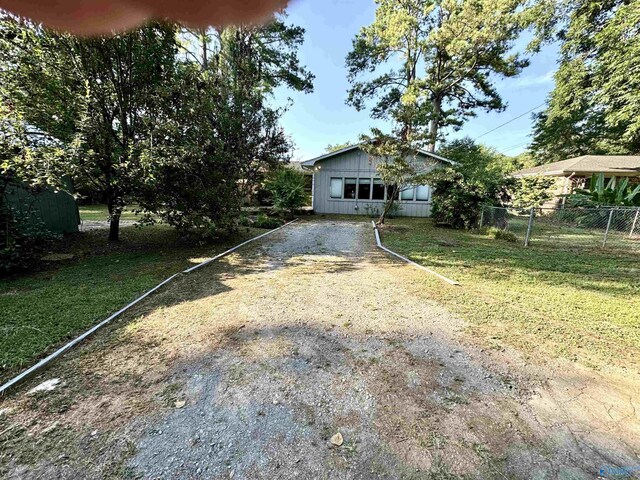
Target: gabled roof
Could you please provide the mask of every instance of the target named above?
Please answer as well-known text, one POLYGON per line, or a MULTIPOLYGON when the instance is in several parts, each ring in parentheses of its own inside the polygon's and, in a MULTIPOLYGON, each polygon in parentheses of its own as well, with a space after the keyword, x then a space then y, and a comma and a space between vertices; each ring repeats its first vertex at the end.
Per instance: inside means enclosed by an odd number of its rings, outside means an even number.
MULTIPOLYGON (((302 168, 309 168, 314 166, 317 162, 322 161, 337 155, 356 149, 360 148, 361 144, 355 144, 350 146, 322 155, 306 161, 301 162, 302 168)), ((432 158, 439 161, 451 164, 455 164, 455 162, 433 153, 422 149, 416 149, 417 152, 424 155, 432 158)))
POLYGON ((544 176, 569 176, 573 174, 578 175, 590 175, 594 173, 602 173, 620 176, 640 176, 640 156, 608 155, 586 155, 569 159, 535 167, 520 170, 511 175, 516 178, 539 175, 544 176))

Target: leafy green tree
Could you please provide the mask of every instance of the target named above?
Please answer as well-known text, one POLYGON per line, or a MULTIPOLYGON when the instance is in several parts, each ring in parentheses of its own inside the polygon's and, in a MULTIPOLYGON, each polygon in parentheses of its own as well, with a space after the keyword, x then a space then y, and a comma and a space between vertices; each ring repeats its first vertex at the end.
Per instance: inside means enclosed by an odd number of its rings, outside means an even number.
POLYGON ((348 147, 354 145, 355 142, 344 142, 346 143, 331 144, 327 145, 326 149, 325 147, 325 152, 328 153, 334 152, 348 147))
POLYGON ((468 137, 444 144, 437 153, 457 163, 452 167, 436 170, 428 176, 429 183, 433 188, 432 200, 433 202, 432 215, 435 221, 456 228, 471 228, 477 225, 483 205, 504 205, 510 201, 509 192, 514 182, 508 174, 520 167, 513 158, 500 154, 493 149, 476 143, 468 137))
POLYGON ((301 91, 311 91, 313 77, 299 62, 296 51, 303 40, 304 30, 294 26, 287 26, 280 17, 267 25, 257 27, 239 26, 207 31, 181 31, 182 48, 175 81, 161 102, 166 109, 155 123, 153 147, 148 148, 144 165, 145 193, 141 203, 147 209, 158 213, 160 217, 186 234, 204 236, 212 235, 220 228, 234 228, 243 200, 252 188, 263 181, 268 172, 289 159, 291 149, 289 140, 278 123, 283 110, 269 106, 270 93, 280 84, 301 91))
POLYGON ((535 176, 532 176, 515 179, 511 188, 512 206, 516 208, 520 208, 524 209, 532 207, 539 207, 553 198, 553 188, 556 183, 556 177, 535 176))
POLYGON ((417 185, 424 183, 425 173, 425 166, 422 160, 417 157, 415 148, 410 147, 410 143, 399 141, 396 135, 385 135, 382 131, 374 129, 375 140, 364 136, 361 148, 377 160, 376 169, 381 180, 386 187, 386 199, 379 217, 376 223, 384 224, 385 218, 394 211, 399 192, 408 186, 417 185))
POLYGON ((542 163, 551 162, 585 154, 632 154, 640 152, 640 77, 631 73, 640 70, 640 44, 637 40, 637 29, 640 22, 640 2, 636 0, 609 0, 602 2, 594 2, 587 0, 567 0, 561 16, 555 17, 555 24, 561 44, 560 64, 555 76, 556 86, 549 96, 547 110, 537 115, 531 150, 542 163))
POLYGON ((370 154, 381 160, 384 168, 397 161, 398 178, 408 177, 405 152, 415 152, 416 147, 425 147, 434 152, 437 141, 443 138, 443 129, 447 127, 458 129, 479 110, 503 110, 505 106, 493 83, 496 78, 516 76, 529 62, 513 51, 514 43, 524 28, 532 23, 532 5, 523 0, 480 0, 472 2, 453 0, 436 1, 410 0, 377 0, 376 16, 372 24, 361 29, 354 40, 352 50, 347 57, 348 78, 351 83, 347 103, 362 111, 372 100, 371 117, 392 122, 392 132, 385 135, 378 129, 372 129, 371 136, 361 136, 370 154), (382 155, 391 151, 402 153, 389 158, 382 155))
POLYGON ((49 31, 21 19, 2 14, 0 21, 0 35, 2 98, 14 114, 20 113, 30 148, 57 146, 63 150, 66 172, 77 180, 91 185, 106 201, 110 217, 109 240, 118 240, 120 216, 128 197, 136 193, 141 176, 140 153, 148 137, 156 95, 172 77, 176 50, 174 25, 152 24, 131 32, 110 37, 81 39, 49 31))
POLYGON ((347 102, 359 110, 364 109, 368 100, 376 100, 371 112, 374 118, 390 119, 401 124, 400 134, 403 138, 413 136, 415 141, 426 142, 433 152, 444 127, 459 127, 478 110, 503 110, 505 106, 493 83, 496 78, 516 76, 529 62, 512 51, 514 43, 529 20, 530 11, 525 2, 510 0, 483 0, 468 2, 453 0, 436 1, 408 0, 377 0, 378 5, 374 23, 360 30, 353 43, 353 48, 346 59, 351 87, 347 102))

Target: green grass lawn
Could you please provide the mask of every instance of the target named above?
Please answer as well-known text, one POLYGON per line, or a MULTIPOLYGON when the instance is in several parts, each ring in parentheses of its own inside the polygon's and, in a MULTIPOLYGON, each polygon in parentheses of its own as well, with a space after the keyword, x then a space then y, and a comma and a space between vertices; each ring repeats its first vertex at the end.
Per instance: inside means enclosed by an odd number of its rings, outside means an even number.
POLYGON ((58 265, 52 265, 35 274, 0 280, 0 380, 33 363, 62 344, 108 316, 169 276, 243 241, 266 231, 257 229, 243 229, 236 235, 222 239, 215 244, 195 247, 182 243, 173 229, 163 224, 150 227, 126 227, 121 229, 121 242, 115 245, 107 243, 105 230, 92 231, 72 237, 59 251, 73 254, 74 258, 58 265))
POLYGON ((485 340, 489 346, 499 348, 504 344, 514 346, 532 357, 559 356, 579 361, 594 368, 609 364, 640 371, 640 255, 632 250, 589 248, 571 248, 569 243, 554 244, 549 242, 524 248, 520 242, 512 243, 471 232, 436 228, 429 219, 394 219, 382 230, 382 239, 386 246, 461 283, 461 287, 450 287, 432 277, 425 277, 426 293, 460 315, 470 323, 470 330, 485 340))
MULTIPOLYGON (((96 205, 83 205, 79 206, 79 212, 82 221, 107 221, 109 216, 107 206, 102 204, 96 205)), ((121 220, 133 220, 135 221, 140 220, 140 215, 135 215, 135 210, 138 208, 137 205, 131 205, 126 207, 121 216, 121 220)))

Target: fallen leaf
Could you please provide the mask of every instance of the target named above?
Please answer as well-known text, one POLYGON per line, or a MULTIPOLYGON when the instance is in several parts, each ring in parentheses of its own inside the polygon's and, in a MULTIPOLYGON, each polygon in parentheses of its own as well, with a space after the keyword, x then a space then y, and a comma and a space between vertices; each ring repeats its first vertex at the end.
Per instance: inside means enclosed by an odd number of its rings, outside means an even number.
POLYGON ((338 433, 337 433, 331 437, 330 441, 333 445, 337 446, 341 446, 343 443, 344 442, 343 437, 339 431, 338 433))
POLYGON ((175 403, 175 408, 179 409, 184 407, 186 403, 186 401, 182 400, 177 400, 175 403))

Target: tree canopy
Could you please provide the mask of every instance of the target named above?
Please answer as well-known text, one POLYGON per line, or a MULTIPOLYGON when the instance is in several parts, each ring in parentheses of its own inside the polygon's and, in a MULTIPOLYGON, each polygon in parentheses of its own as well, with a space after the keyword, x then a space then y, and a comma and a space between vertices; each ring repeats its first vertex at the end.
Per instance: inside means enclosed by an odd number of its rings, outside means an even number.
POLYGON ((359 110, 366 108, 369 101, 373 101, 371 117, 386 119, 399 124, 398 133, 402 140, 415 142, 425 145, 433 151, 438 140, 442 139, 442 130, 447 127, 460 128, 466 119, 475 115, 478 110, 502 110, 505 106, 493 83, 496 78, 516 76, 528 64, 528 60, 513 50, 514 43, 524 28, 531 23, 531 9, 525 2, 516 0, 480 0, 472 2, 458 0, 430 1, 414 0, 399 2, 395 0, 377 0, 376 16, 372 24, 361 29, 353 42, 353 47, 346 60, 351 87, 347 102, 359 110))
POLYGON ((548 105, 545 111, 537 115, 531 149, 540 163, 547 163, 585 154, 630 154, 640 152, 640 77, 632 72, 640 72, 640 43, 638 39, 638 26, 640 22, 640 2, 636 0, 609 0, 601 2, 593 2, 586 0, 566 0, 563 8, 555 19, 557 36, 561 43, 561 53, 558 71, 555 75, 555 87, 548 99, 548 105))
POLYGON ((10 127, 2 139, 3 170, 22 168, 21 176, 28 181, 47 172, 49 184, 62 174, 69 174, 80 187, 99 194, 99 198, 107 203, 111 221, 110 239, 117 240, 120 214, 127 202, 134 202, 184 231, 209 231, 234 225, 232 220, 248 190, 264 179, 268 170, 289 159, 290 142, 278 122, 284 110, 270 105, 273 92, 279 85, 307 93, 313 89, 313 75, 299 62, 297 52, 304 39, 304 29, 286 23, 284 14, 263 25, 194 30, 167 23, 152 23, 130 32, 84 39, 50 31, 9 14, 0 14, 0 91, 2 106, 0 121, 10 127))

